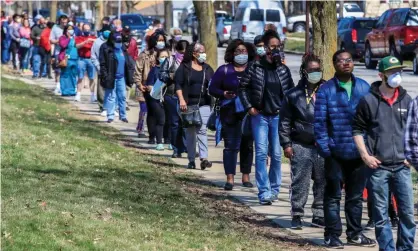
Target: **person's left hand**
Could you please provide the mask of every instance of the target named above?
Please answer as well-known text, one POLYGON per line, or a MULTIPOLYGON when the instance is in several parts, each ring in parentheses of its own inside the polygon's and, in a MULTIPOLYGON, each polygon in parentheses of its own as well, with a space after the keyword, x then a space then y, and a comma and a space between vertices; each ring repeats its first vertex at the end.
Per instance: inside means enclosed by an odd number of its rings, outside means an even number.
POLYGON ((405 166, 407 166, 409 168, 413 168, 413 167, 405 158, 404 162, 405 166))

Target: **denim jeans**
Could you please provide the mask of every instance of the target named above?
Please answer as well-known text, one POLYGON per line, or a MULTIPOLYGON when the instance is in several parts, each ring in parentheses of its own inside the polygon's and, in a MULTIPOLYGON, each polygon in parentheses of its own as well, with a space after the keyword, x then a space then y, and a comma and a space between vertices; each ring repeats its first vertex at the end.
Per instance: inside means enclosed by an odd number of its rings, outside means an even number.
POLYGON ((412 186, 411 171, 408 167, 404 166, 400 169, 395 171, 390 171, 379 168, 374 170, 367 170, 371 172, 369 181, 372 190, 373 202, 373 217, 375 224, 375 232, 377 241, 379 245, 379 250, 383 250, 387 251, 391 250, 395 250, 395 246, 389 221, 388 212, 389 190, 393 192, 397 205, 399 218, 398 235, 396 246, 396 250, 414 250, 414 239, 416 230, 416 226, 414 220, 413 188, 412 186))
POLYGON ((333 156, 325 159, 325 176, 326 182, 324 198, 325 237, 332 236, 341 236, 342 232, 342 225, 340 215, 340 206, 342 185, 344 184, 345 196, 345 203, 344 208, 347 227, 346 234, 348 238, 353 238, 362 233, 362 228, 361 224, 363 204, 362 203, 362 197, 366 182, 365 166, 362 159, 344 160, 333 156))
POLYGON ((9 62, 10 58, 10 53, 9 49, 11 41, 9 39, 3 38, 2 45, 1 56, 1 60, 2 64, 7 64, 9 62))
POLYGON ((259 191, 258 196, 260 200, 267 200, 274 196, 278 196, 281 184, 281 151, 279 139, 279 115, 267 115, 259 114, 255 116, 252 116, 251 120, 252 126, 252 130, 255 143, 255 172, 256 183, 259 191), (267 158, 269 150, 269 144, 271 148, 271 159, 269 172, 267 174, 267 158))
POLYGON ((196 155, 196 143, 198 144, 199 150, 199 155, 201 159, 208 159, 208 148, 207 129, 206 125, 210 114, 210 106, 201 106, 199 109, 202 120, 202 126, 198 128, 196 127, 192 127, 186 128, 186 134, 187 146, 188 158, 189 162, 194 162, 196 155))
POLYGON ((178 99, 176 96, 166 95, 164 97, 164 102, 165 108, 167 112, 166 121, 169 125, 170 135, 170 141, 173 148, 173 154, 180 154, 186 151, 186 144, 185 131, 181 125, 180 117, 178 111, 178 99))
POLYGON ((41 62, 41 57, 39 51, 39 46, 33 46, 32 53, 32 60, 33 72, 33 76, 37 76, 35 77, 41 76, 42 72, 40 72, 41 62))
POLYGON ((243 136, 241 130, 242 120, 240 120, 235 124, 230 125, 222 122, 222 136, 224 140, 223 160, 225 173, 227 175, 231 174, 235 175, 238 155, 238 151, 240 154, 240 172, 244 174, 250 174, 253 160, 253 140, 252 136, 243 136))
POLYGON ((29 69, 29 58, 30 54, 29 52, 30 48, 26 48, 20 47, 19 51, 20 55, 20 68, 21 70, 25 70, 29 69))
POLYGON ((114 120, 114 115, 116 103, 116 99, 117 100, 119 108, 119 115, 121 120, 126 118, 126 107, 125 102, 126 104, 125 95, 126 90, 125 85, 126 85, 125 81, 125 78, 120 78, 122 79, 116 79, 115 82, 115 87, 112 89, 105 89, 104 104, 104 108, 106 109, 107 113, 107 118, 111 120, 114 120))

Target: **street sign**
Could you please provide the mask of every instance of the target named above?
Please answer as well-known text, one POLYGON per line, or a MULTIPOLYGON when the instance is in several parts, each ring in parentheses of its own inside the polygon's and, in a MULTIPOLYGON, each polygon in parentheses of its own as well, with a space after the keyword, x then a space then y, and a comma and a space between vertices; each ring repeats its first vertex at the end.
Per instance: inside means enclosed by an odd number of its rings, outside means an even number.
POLYGON ((9 6, 14 4, 14 0, 3 0, 5 4, 9 6))

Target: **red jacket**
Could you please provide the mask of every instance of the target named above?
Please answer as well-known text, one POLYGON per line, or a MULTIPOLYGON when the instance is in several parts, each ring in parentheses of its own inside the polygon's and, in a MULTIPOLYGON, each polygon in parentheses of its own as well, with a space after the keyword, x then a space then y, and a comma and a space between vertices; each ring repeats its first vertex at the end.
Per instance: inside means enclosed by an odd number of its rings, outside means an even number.
POLYGON ((128 46, 127 47, 127 51, 130 56, 136 61, 137 60, 139 56, 137 44, 135 39, 133 38, 131 38, 131 39, 128 46))
POLYGON ((45 49, 45 51, 49 52, 51 49, 50 37, 51 29, 47 27, 41 32, 39 46, 45 49))
MULTIPOLYGON (((78 51, 79 57, 84 58, 91 58, 91 49, 93 45, 93 42, 88 42, 90 43, 87 43, 82 47, 78 49, 78 51)), ((76 36, 75 39, 76 44, 79 44, 90 38, 96 39, 96 37, 94 36, 76 36)))

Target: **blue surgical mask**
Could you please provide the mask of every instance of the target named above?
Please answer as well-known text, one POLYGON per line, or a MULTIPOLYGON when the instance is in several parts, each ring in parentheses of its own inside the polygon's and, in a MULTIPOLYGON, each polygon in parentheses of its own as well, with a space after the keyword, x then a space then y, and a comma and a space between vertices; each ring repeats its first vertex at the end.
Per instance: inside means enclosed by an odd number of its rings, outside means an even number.
POLYGON ((257 54, 257 55, 262 56, 264 56, 266 54, 265 49, 264 47, 257 47, 257 52, 256 50, 257 54))
POLYGON ((197 59, 200 63, 204 63, 206 60, 206 53, 201 53, 197 59))
POLYGON ((161 66, 164 62, 166 59, 167 58, 159 58, 159 65, 161 66))
POLYGON ((110 35, 111 32, 108 30, 107 30, 103 32, 103 37, 106 39, 108 39, 110 35))
POLYGON ((122 47, 122 43, 115 43, 114 45, 116 49, 121 49, 122 47))
POLYGON ((234 58, 234 62, 240 65, 245 65, 248 61, 248 54, 238 54, 240 55, 236 55, 234 58))
POLYGON ((159 43, 158 41, 156 47, 159 51, 160 50, 164 48, 165 48, 165 42, 161 41, 159 43))

